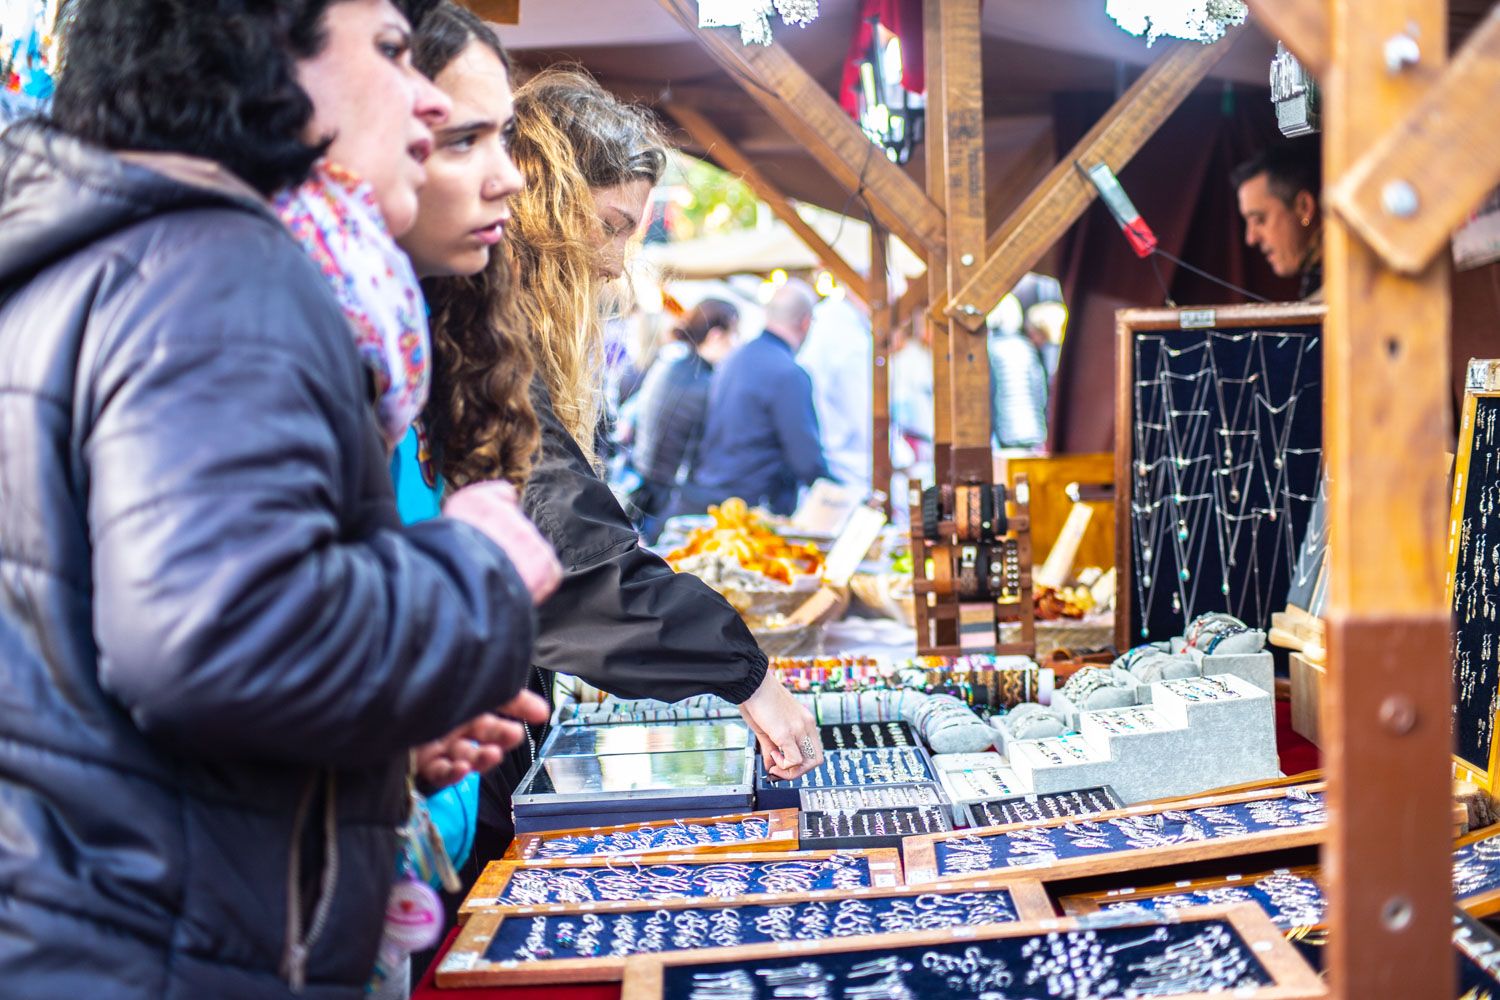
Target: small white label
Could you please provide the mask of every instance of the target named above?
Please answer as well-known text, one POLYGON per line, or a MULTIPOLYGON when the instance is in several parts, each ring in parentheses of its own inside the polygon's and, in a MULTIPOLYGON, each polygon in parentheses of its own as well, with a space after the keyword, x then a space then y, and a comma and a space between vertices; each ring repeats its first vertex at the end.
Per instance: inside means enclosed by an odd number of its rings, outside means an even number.
POLYGON ((1212 309, 1202 309, 1198 310, 1182 310, 1179 315, 1179 323, 1180 329, 1202 329, 1211 328, 1216 325, 1216 311, 1212 309))

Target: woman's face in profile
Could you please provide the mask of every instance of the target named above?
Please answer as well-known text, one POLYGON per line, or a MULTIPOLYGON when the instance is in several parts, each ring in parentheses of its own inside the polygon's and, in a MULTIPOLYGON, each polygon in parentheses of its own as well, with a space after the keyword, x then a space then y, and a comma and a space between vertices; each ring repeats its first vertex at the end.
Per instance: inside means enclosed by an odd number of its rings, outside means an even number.
POLYGON ((433 129, 449 116, 450 100, 412 66, 410 53, 411 29, 402 13, 388 0, 341 0, 329 6, 325 15, 325 46, 319 54, 298 64, 298 80, 312 101, 315 113, 306 138, 317 143, 332 138, 327 156, 371 185, 392 235, 403 235, 416 219, 418 191, 426 180, 425 162, 433 151, 433 129))
POLYGON ((598 233, 600 252, 597 258, 598 277, 609 280, 622 277, 627 247, 630 241, 640 229, 652 187, 648 180, 640 177, 609 188, 592 188, 599 225, 598 233))
POLYGON ((486 268, 492 248, 502 239, 511 215, 508 200, 524 188, 524 179, 510 156, 509 141, 513 133, 513 102, 508 73, 498 56, 487 46, 473 40, 436 78, 436 83, 453 104, 449 118, 436 128, 436 148, 427 163, 427 183, 420 192, 417 222, 401 241, 418 274, 425 277, 474 275, 486 268))

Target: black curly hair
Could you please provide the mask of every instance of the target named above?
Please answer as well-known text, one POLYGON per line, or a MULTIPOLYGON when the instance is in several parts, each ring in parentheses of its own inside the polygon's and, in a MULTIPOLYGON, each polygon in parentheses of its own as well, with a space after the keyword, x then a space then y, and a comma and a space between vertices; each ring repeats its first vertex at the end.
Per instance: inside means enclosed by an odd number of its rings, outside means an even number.
MULTIPOLYGON (((68 9, 62 62, 52 109, 52 120, 66 132, 107 148, 182 153, 215 160, 265 195, 302 181, 326 146, 306 144, 301 137, 313 114, 312 102, 296 81, 296 62, 317 55, 326 42, 324 14, 337 0, 73 0, 68 9)), ((437 0, 392 0, 416 27, 437 0)))

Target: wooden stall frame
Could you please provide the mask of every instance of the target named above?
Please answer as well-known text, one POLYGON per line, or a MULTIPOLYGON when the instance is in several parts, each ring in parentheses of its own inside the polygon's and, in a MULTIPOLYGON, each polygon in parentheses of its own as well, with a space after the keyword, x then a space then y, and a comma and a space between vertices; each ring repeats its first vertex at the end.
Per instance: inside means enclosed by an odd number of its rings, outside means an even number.
MULTIPOLYGON (((1088 921, 1075 918, 1057 918, 1030 923, 1016 923, 786 944, 741 946, 704 953, 679 953, 662 956, 634 956, 627 961, 621 1000, 663 1000, 664 971, 668 967, 751 962, 759 959, 814 958, 822 954, 881 953, 897 948, 1032 936, 1088 927, 1088 921)), ((1258 907, 1244 904, 1230 907, 1204 907, 1182 922, 1225 920, 1232 925, 1275 983, 1243 994, 1261 1000, 1309 1000, 1325 996, 1321 982, 1258 907)), ((1208 1000, 1225 995, 1196 992, 1177 995, 1179 1000, 1208 1000)))
MULTIPOLYGON (((532 904, 511 904, 500 902, 500 897, 517 869, 620 868, 671 865, 704 867, 732 863, 763 863, 825 860, 836 855, 862 857, 868 862, 873 888, 891 888, 900 885, 903 879, 900 851, 894 848, 872 848, 837 851, 777 851, 730 853, 710 855, 696 854, 656 855, 640 858, 563 859, 521 862, 500 860, 490 862, 477 879, 458 911, 460 920, 464 921, 474 912, 489 909, 509 912, 532 904)), ((615 909, 642 902, 640 900, 595 901, 600 909, 615 909)), ((752 902, 777 898, 777 894, 754 894, 736 898, 752 902)))
POLYGON ((809 893, 779 895, 762 901, 706 899, 656 901, 609 909, 594 903, 549 905, 520 908, 509 911, 483 910, 472 914, 435 975, 438 987, 483 987, 582 982, 613 982, 622 978, 626 957, 604 957, 534 961, 518 964, 511 962, 487 962, 483 957, 491 940, 505 921, 531 917, 592 913, 618 913, 737 908, 760 905, 855 899, 895 899, 932 894, 955 895, 982 889, 1009 891, 1021 923, 1053 918, 1054 911, 1047 892, 1036 879, 999 880, 948 887, 901 887, 892 889, 820 890, 809 893), (454 971, 444 971, 452 960, 454 971))
POLYGON ((660 820, 617 825, 562 829, 550 831, 517 834, 500 860, 524 862, 573 861, 602 857, 634 858, 665 854, 691 853, 695 855, 797 849, 798 818, 796 809, 782 809, 676 820, 660 820), (760 839, 717 842, 696 846, 679 845, 634 851, 604 852, 561 859, 540 859, 534 855, 548 840, 675 828, 690 824, 700 825, 741 822, 750 819, 765 819, 769 825, 768 836, 760 839))
POLYGON ((903 839, 902 853, 907 884, 954 884, 970 878, 997 878, 996 872, 1014 872, 1019 877, 1035 877, 1046 883, 1091 875, 1120 873, 1243 855, 1317 845, 1322 840, 1326 825, 1320 824, 1220 838, 1186 844, 1111 852, 1090 856, 1052 861, 1034 866, 1013 866, 971 873, 939 874, 935 846, 943 841, 990 837, 1021 829, 1041 829, 1065 826, 1083 821, 1101 823, 1117 818, 1285 797, 1294 787, 1321 792, 1325 786, 1317 784, 1185 800, 1165 806, 1145 804, 1085 817, 1063 817, 1038 823, 1034 822, 907 837, 903 839))
MULTIPOLYGON (((1469 364, 1458 441, 1458 448, 1452 488, 1452 501, 1450 509, 1445 586, 1445 604, 1450 609, 1454 607, 1458 549, 1470 475, 1478 400, 1500 398, 1500 361, 1474 360, 1469 364)), ((1493 722, 1491 743, 1486 769, 1481 772, 1457 755, 1453 755, 1455 775, 1476 785, 1492 796, 1496 793, 1500 770, 1500 709, 1496 710, 1493 722)))
POLYGON ((1325 322, 1327 311, 1323 304, 1295 303, 1260 304, 1119 310, 1116 315, 1116 356, 1117 376, 1115 432, 1116 436, 1115 461, 1116 571, 1117 575, 1115 635, 1117 648, 1122 652, 1141 641, 1132 633, 1133 589, 1133 438, 1131 433, 1134 417, 1134 343, 1137 333, 1170 330, 1272 328, 1325 322))
MULTIPOLYGON (((1273 874, 1289 874, 1321 880, 1320 868, 1314 864, 1270 869, 1242 874, 1221 875, 1162 883, 1141 887, 1127 887, 1058 896, 1057 904, 1066 916, 1080 916, 1103 911, 1106 905, 1210 889, 1240 886, 1273 874)), ((1312 926, 1321 927, 1326 926, 1321 923, 1312 926)))

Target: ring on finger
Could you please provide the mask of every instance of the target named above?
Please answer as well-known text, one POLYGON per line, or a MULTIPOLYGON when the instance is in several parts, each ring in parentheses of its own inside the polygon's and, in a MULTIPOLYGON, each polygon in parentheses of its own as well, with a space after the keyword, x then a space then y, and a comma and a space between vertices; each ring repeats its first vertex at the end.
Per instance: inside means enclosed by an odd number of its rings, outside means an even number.
POLYGON ((812 738, 804 735, 800 740, 798 744, 805 762, 809 761, 815 757, 817 752, 816 747, 812 738))

